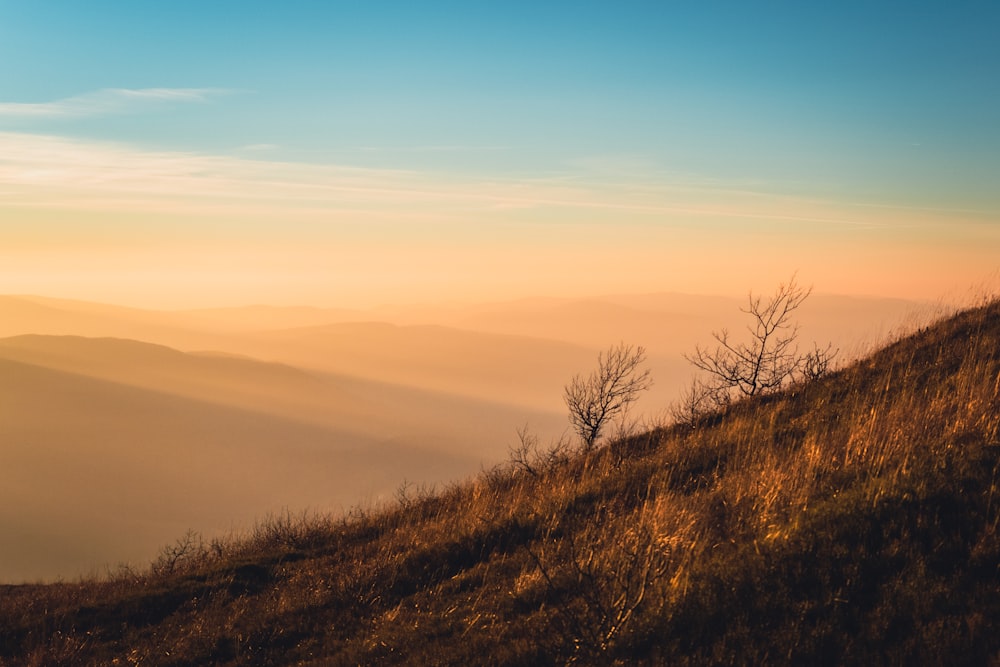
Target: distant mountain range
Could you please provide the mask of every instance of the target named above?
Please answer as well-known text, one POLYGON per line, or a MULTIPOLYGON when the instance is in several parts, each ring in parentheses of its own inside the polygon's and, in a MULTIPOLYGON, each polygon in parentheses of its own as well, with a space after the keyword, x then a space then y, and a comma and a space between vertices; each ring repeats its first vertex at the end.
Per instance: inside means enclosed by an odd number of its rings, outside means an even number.
MULTIPOLYGON (((9 482, 0 487, 0 529, 19 536, 0 556, 0 581, 74 576, 120 562, 146 562, 160 546, 188 527, 215 536, 284 509, 346 510, 355 505, 385 501, 402 483, 439 484, 465 477, 504 459, 524 424, 545 443, 565 435, 567 425, 561 390, 574 373, 590 370, 600 349, 621 339, 647 345, 656 385, 640 405, 636 418, 658 419, 692 374, 681 354, 709 338, 710 331, 739 321, 738 299, 657 294, 580 300, 538 299, 467 307, 385 308, 369 311, 264 306, 190 311, 158 311, 29 296, 0 296, 0 463, 9 482)), ((859 351, 919 308, 910 302, 813 295, 802 313, 803 332, 859 351)))

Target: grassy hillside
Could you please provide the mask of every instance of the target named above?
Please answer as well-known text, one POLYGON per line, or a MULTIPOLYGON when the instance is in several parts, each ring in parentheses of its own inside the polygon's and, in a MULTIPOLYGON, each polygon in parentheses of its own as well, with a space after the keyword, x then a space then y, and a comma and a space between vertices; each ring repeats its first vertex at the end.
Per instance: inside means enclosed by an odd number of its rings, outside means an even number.
POLYGON ((580 456, 545 456, 485 472, 476 479, 434 493, 402 492, 394 507, 355 512, 347 518, 278 517, 241 538, 205 543, 191 534, 167 549, 147 572, 124 571, 98 581, 0 588, 0 665, 96 664, 644 664, 806 663, 825 664, 981 664, 1000 661, 1000 492, 1000 302, 943 321, 818 381, 711 415, 693 428, 660 429, 580 456))

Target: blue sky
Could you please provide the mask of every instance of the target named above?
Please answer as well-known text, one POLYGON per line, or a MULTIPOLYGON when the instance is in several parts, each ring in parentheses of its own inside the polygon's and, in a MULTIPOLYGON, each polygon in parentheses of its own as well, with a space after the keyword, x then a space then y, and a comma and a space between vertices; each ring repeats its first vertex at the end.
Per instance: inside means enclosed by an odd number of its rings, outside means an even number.
MULTIPOLYGON (((590 196, 608 184, 618 187, 614 206, 632 205, 627 188, 657 188, 659 206, 689 208, 695 204, 676 189, 700 189, 699 207, 714 206, 734 192, 821 202, 819 207, 869 207, 942 212, 937 222, 921 222, 917 235, 980 247, 995 242, 1000 208, 1000 7, 997 2, 753 2, 244 2, 0 1, 0 132, 12 138, 46 137, 106 148, 272 163, 367 169, 434 180, 438 185, 583 183, 590 196), (950 223, 945 214, 956 211, 975 220, 950 223)), ((33 219, 25 202, 0 210, 0 234, 33 219)), ((582 216, 575 210, 505 219, 506 226, 582 216)), ((156 228, 164 206, 154 201, 140 224, 156 228)), ((747 208, 741 230, 756 216, 778 215, 775 207, 747 208)), ((818 243, 812 232, 794 228, 789 237, 818 243)), ((8 158, 7 173, 29 168, 8 158)))

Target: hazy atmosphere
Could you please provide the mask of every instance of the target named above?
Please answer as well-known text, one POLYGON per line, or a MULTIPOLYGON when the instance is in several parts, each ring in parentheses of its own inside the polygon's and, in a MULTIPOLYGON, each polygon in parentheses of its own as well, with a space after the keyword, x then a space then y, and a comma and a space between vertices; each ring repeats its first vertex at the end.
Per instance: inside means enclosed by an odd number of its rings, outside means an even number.
POLYGON ((830 342, 846 362, 950 305, 964 305, 997 285, 1000 253, 1000 6, 991 2, 925 3, 464 2, 0 1, 0 399, 0 530, 10 539, 0 550, 0 582, 69 578, 124 562, 144 563, 189 527, 210 536, 245 528, 268 514, 309 510, 342 512, 391 498, 400 485, 456 482, 504 459, 524 424, 545 441, 569 437, 563 386, 619 340, 646 346, 654 385, 631 414, 635 424, 661 422, 693 375, 686 354, 724 328, 741 333, 747 293, 768 294, 792 277, 813 292, 796 315, 804 345, 830 342))
POLYGON ((993 3, 844 3, 816 8, 795 3, 513 3, 175 2, 157 5, 100 0, 93 2, 4 2, 0 14, 0 232, 0 275, 7 293, 37 293, 140 306, 192 307, 265 302, 333 306, 660 291, 743 294, 750 284, 771 284, 798 268, 820 291, 932 298, 979 281, 997 266, 1000 150, 997 9, 993 3))

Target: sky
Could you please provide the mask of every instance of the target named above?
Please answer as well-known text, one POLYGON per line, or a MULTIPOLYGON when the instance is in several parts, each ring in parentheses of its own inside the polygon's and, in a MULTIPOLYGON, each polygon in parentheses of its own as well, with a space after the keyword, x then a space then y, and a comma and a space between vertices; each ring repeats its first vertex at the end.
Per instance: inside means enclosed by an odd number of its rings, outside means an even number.
POLYGON ((819 291, 935 299, 996 277, 1000 263, 1000 7, 995 1, 918 2, 425 2, 251 1, 0 0, 0 293, 27 293, 155 307, 185 307, 258 303, 352 306, 663 291, 736 294, 773 285, 794 273, 819 291))

